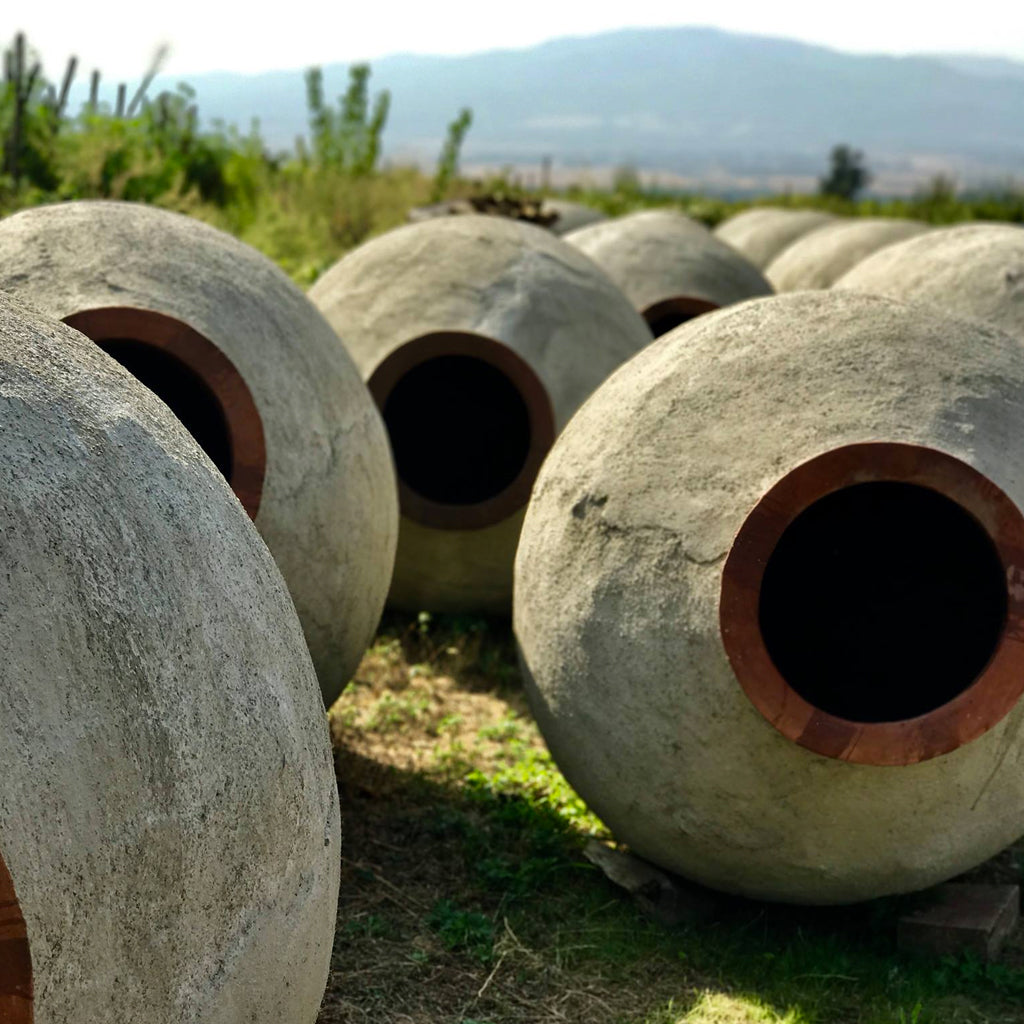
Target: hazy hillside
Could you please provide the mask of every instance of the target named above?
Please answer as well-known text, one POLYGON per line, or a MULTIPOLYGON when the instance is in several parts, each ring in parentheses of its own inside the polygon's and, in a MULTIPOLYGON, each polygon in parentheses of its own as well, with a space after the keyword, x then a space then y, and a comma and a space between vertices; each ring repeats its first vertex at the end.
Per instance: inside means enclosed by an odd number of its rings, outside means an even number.
MULTIPOLYGON (((951 56, 923 58, 854 55, 780 39, 731 34, 703 27, 623 31, 584 38, 565 38, 523 50, 489 52, 465 57, 394 56, 373 62, 373 86, 391 88, 394 100, 386 140, 390 154, 433 158, 447 123, 462 105, 472 106, 475 119, 464 153, 467 160, 506 162, 533 161, 548 153, 561 163, 613 164, 623 162, 699 175, 723 167, 737 173, 812 173, 821 169, 824 153, 835 142, 847 141, 865 149, 876 164, 900 167, 912 158, 928 167, 931 158, 948 158, 978 176, 1024 171, 1024 64, 951 56)), ((258 114, 266 138, 275 146, 289 146, 306 125, 304 89, 301 71, 276 71, 258 75, 213 74, 193 77, 203 115, 245 125, 258 114)), ((329 95, 341 92, 345 78, 343 65, 324 68, 329 95)))
POLYGON ((995 78, 1008 78, 1024 80, 1024 63, 1004 58, 956 54, 936 55, 937 59, 956 70, 969 74, 995 78))

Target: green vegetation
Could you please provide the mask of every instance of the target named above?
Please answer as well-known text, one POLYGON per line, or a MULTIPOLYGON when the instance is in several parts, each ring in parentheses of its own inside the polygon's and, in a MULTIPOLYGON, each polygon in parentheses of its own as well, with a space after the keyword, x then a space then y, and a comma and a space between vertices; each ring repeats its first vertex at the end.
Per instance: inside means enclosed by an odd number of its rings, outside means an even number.
POLYGON ((851 202, 866 188, 872 177, 864 163, 863 153, 846 145, 837 145, 832 150, 830 156, 830 169, 828 175, 820 180, 819 192, 825 196, 834 196, 851 202))
POLYGON ((1024 223, 1024 191, 1013 187, 987 192, 958 192, 950 178, 939 175, 912 196, 897 198, 868 197, 856 200, 821 194, 788 194, 736 200, 692 194, 668 193, 662 190, 632 186, 626 191, 609 191, 579 187, 568 190, 567 197, 592 206, 612 216, 640 209, 668 206, 678 209, 712 227, 741 210, 756 206, 776 206, 798 209, 821 209, 843 216, 880 216, 910 218, 942 225, 978 220, 1024 223))
MULTIPOLYGON (((894 923, 915 898, 883 900, 850 908, 791 908, 716 896, 712 920, 667 928, 647 918, 582 855, 588 840, 610 841, 610 834, 567 784, 548 754, 524 699, 508 624, 477 618, 391 615, 346 692, 329 712, 345 817, 345 859, 335 958, 336 981, 328 992, 320 1024, 358 1019, 505 1024, 995 1024, 1019 1022, 1024 1002, 1024 938, 993 965, 968 958, 935 961, 897 954, 894 923), (366 728, 389 702, 415 710, 396 731, 366 728)), ((1021 880, 1021 845, 973 875, 976 880, 1021 880)))
POLYGON ((459 154, 465 137, 472 123, 472 111, 468 108, 463 108, 456 119, 449 124, 446 138, 439 159, 430 199, 436 203, 445 197, 457 172, 459 154))
POLYGON ((375 172, 380 152, 381 138, 390 107, 390 92, 384 91, 375 98, 371 114, 368 96, 369 65, 358 64, 351 67, 349 86, 336 111, 323 103, 322 70, 315 67, 307 71, 306 82, 310 124, 318 171, 332 170, 358 179, 375 172))
POLYGON ((428 919, 431 926, 439 933, 448 949, 455 951, 463 950, 482 962, 487 964, 493 957, 494 933, 494 925, 489 917, 477 911, 469 911, 458 909, 450 900, 442 899, 437 902, 432 909, 428 919))
POLYGON ((453 188, 459 147, 470 125, 471 113, 464 109, 452 126, 436 182, 413 167, 381 167, 381 146, 391 101, 387 91, 370 98, 368 64, 351 65, 347 89, 334 106, 324 98, 322 72, 314 67, 305 75, 310 132, 289 153, 270 153, 255 121, 245 133, 233 126, 202 124, 193 90, 185 84, 151 98, 146 93, 163 57, 159 55, 130 101, 122 85, 114 107, 97 102, 98 74, 93 74, 92 97, 77 114, 66 110, 67 96, 77 65, 71 61, 58 91, 48 80, 23 36, 18 35, 4 55, 5 76, 0 96, 0 139, 4 148, 0 174, 0 216, 36 204, 72 199, 110 198, 151 203, 198 217, 235 234, 273 258, 300 283, 307 284, 346 251, 375 234, 405 222, 409 208, 453 188))
MULTIPOLYGON (((147 93, 165 54, 157 54, 136 93, 129 98, 123 85, 113 107, 97 102, 99 75, 93 72, 91 98, 78 113, 67 110, 67 96, 78 65, 72 59, 57 85, 48 80, 24 38, 18 35, 4 55, 5 75, 0 95, 0 215, 39 203, 97 197, 149 202, 196 216, 232 233, 269 255, 302 285, 308 285, 341 254, 370 237, 405 222, 409 208, 445 198, 483 192, 497 197, 530 198, 506 173, 476 184, 458 179, 459 153, 473 118, 466 108, 449 124, 433 178, 415 168, 381 165, 381 150, 392 98, 386 91, 370 97, 370 67, 364 64, 350 66, 348 87, 334 105, 325 98, 321 70, 312 67, 305 76, 310 130, 289 153, 270 153, 255 122, 247 129, 201 122, 194 92, 185 83, 152 97, 147 93)), ((609 190, 576 188, 567 195, 613 215, 654 206, 674 206, 710 225, 754 203, 825 209, 839 214, 911 217, 938 224, 980 219, 1024 223, 1024 192, 1012 190, 975 195, 958 193, 954 183, 940 175, 917 195, 903 199, 857 198, 867 181, 861 153, 839 145, 831 154, 832 167, 818 195, 789 195, 739 201, 645 188, 634 168, 620 167, 609 190)))

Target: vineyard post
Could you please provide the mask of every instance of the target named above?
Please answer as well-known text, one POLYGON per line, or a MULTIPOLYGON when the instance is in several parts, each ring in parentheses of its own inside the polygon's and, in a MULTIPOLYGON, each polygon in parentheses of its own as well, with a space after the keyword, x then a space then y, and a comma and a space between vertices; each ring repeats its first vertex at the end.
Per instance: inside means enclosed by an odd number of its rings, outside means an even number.
POLYGON ((58 119, 63 116, 66 106, 71 85, 77 69, 77 57, 70 56, 57 100, 55 110, 58 119))
POLYGON ((18 33, 15 37, 11 74, 14 96, 13 119, 8 151, 8 168, 16 190, 20 181, 20 159, 23 129, 24 105, 27 101, 27 96, 23 90, 25 51, 25 38, 23 33, 18 33))

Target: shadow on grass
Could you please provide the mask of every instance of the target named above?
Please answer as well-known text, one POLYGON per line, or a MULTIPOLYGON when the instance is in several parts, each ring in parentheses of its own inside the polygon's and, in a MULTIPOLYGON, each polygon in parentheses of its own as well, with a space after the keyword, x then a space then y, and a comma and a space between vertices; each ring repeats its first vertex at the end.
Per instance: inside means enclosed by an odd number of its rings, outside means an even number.
POLYGON ((895 922, 912 900, 890 899, 845 908, 792 908, 715 895, 715 920, 700 926, 669 929, 644 918, 632 902, 581 855, 585 838, 553 807, 476 770, 441 779, 385 765, 342 747, 336 750, 339 784, 345 814, 344 867, 335 958, 337 969, 320 1022, 360 1019, 488 1024, 567 1021, 642 1024, 780 1022, 787 1024, 950 1024, 1023 1020, 1024 961, 985 965, 967 960, 930 962, 896 954, 895 922))

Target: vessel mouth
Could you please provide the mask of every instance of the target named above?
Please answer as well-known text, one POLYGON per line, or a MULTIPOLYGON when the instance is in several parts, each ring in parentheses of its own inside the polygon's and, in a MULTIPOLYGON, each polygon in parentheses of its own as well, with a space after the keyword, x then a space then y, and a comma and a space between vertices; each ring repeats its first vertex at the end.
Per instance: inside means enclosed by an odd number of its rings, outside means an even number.
POLYGON ((233 363, 210 341, 184 322, 154 311, 123 307, 110 307, 81 311, 64 318, 64 322, 93 340, 171 409, 225 478, 253 520, 259 510, 266 467, 266 451, 262 421, 249 388, 233 363))
POLYGON ((4 1024, 31 1024, 33 1017, 33 973, 30 947, 26 924, 10 873, 0 851, 0 1021, 4 1024))
POLYGON ((689 296, 676 296, 655 303, 645 308, 641 314, 655 338, 662 336, 680 325, 704 314, 719 309, 718 305, 707 300, 689 296))
POLYGON ((402 514, 424 525, 442 529, 478 529, 502 521, 526 504, 541 462, 554 440, 554 414, 545 388, 533 369, 516 352, 491 338, 464 332, 439 332, 418 337, 397 348, 376 368, 368 383, 388 430, 399 484, 402 514))
POLYGON ((796 467, 765 494, 745 520, 728 555, 723 573, 720 624, 726 650, 741 686, 759 711, 785 736, 821 754, 865 764, 910 764, 946 753, 983 734, 1005 716, 1024 692, 1024 589, 1012 585, 1024 569, 1024 518, 1008 496, 974 468, 942 452, 916 445, 873 443, 838 448, 796 467))

